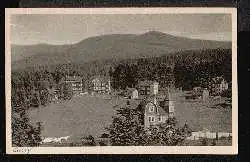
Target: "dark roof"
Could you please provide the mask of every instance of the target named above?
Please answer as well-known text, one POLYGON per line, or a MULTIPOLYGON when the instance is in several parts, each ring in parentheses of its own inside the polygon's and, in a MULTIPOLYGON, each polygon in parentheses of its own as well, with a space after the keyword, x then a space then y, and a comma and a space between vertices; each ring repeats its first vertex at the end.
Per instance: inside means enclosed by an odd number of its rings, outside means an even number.
POLYGON ((65 80, 68 81, 82 81, 82 77, 80 76, 66 76, 65 80))
POLYGON ((138 89, 134 88, 128 88, 125 90, 130 91, 134 91, 138 89))
MULTIPOLYGON (((155 97, 157 96, 153 95, 151 96, 149 96, 143 99, 140 104, 141 108, 144 108, 140 111, 144 110, 146 105, 150 102, 152 103, 154 98, 155 97)), ((158 108, 158 111, 160 115, 167 115, 166 109, 165 111, 160 105, 160 103, 157 99, 157 102, 155 106, 158 108)))
POLYGON ((104 82, 108 82, 106 81, 110 80, 108 76, 103 76, 100 75, 92 77, 92 80, 97 79, 100 81, 104 82))
POLYGON ((202 87, 195 87, 192 89, 202 89, 202 87))
POLYGON ((219 84, 223 81, 227 81, 221 76, 217 77, 212 78, 212 81, 217 84, 219 84))
POLYGON ((166 115, 169 114, 165 111, 167 110, 165 110, 160 106, 158 106, 158 110, 160 115, 166 115))
POLYGON ((140 86, 149 86, 155 83, 159 84, 157 83, 159 82, 148 80, 144 80, 146 81, 141 81, 137 84, 140 86))
POLYGON ((124 92, 125 95, 131 95, 133 91, 137 91, 137 89, 133 88, 126 88, 126 90, 124 92))

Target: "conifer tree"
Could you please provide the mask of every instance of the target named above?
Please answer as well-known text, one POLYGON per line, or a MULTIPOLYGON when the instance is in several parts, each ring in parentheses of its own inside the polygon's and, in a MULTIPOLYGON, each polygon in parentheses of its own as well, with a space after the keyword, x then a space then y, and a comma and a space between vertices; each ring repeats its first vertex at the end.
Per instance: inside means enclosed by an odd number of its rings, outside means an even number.
POLYGON ((24 147, 33 147, 38 146, 41 141, 42 140, 40 135, 41 133, 41 124, 39 123, 37 123, 37 127, 33 126, 30 121, 25 111, 24 111, 19 114, 13 115, 12 116, 12 144, 13 146, 24 147))
POLYGON ((188 135, 189 130, 190 131, 187 125, 185 126, 181 129, 177 127, 177 122, 176 118, 168 118, 165 123, 159 125, 159 127, 155 128, 149 128, 150 134, 148 138, 148 144, 151 145, 159 145, 174 146, 182 143, 188 135))
POLYGON ((186 123, 183 128, 177 128, 177 120, 174 118, 169 118, 166 122, 155 127, 155 126, 150 127, 146 130, 139 119, 139 114, 138 109, 132 109, 128 103, 126 106, 121 108, 117 110, 117 116, 113 117, 113 122, 107 130, 109 131, 109 136, 111 144, 117 146, 128 146, 158 145, 173 146, 181 144, 186 138, 191 135, 191 130, 186 123))
POLYGON ((117 116, 113 117, 113 123, 107 129, 109 132, 110 141, 112 145, 119 146, 127 146, 134 145, 132 146, 145 145, 146 143, 146 134, 144 130, 144 128, 139 122, 138 117, 138 113, 135 112, 137 111, 133 109, 132 110, 128 104, 127 106, 123 107, 118 110, 117 111, 117 116))

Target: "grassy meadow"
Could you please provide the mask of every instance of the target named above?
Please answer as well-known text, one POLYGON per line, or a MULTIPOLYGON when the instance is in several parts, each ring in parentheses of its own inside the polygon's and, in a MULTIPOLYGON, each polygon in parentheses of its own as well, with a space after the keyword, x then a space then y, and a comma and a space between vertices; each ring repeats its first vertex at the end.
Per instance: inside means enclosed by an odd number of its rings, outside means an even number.
MULTIPOLYGON (((108 127, 112 121, 112 117, 115 113, 117 108, 121 106, 121 105, 126 103, 126 99, 118 97, 112 97, 111 100, 103 98, 102 96, 95 96, 85 95, 83 96, 74 96, 71 100, 67 101, 62 101, 59 103, 52 103, 48 106, 35 109, 31 110, 29 113, 32 122, 41 121, 43 124, 42 136, 47 137, 56 137, 69 136, 72 138, 78 139, 81 137, 86 136, 90 134, 95 137, 99 137, 103 133, 105 132, 105 127, 108 127), (120 106, 115 106, 119 104, 120 106)), ((136 102, 140 101, 133 101, 136 102)))
POLYGON ((216 106, 220 103, 224 103, 225 99, 222 98, 218 100, 211 99, 211 98, 206 101, 198 100, 185 100, 184 96, 186 94, 182 93, 178 94, 174 97, 175 101, 175 105, 176 117, 179 122, 180 125, 184 125, 185 122, 187 122, 193 131, 198 131, 202 130, 207 129, 212 132, 231 132, 232 130, 232 109, 230 108, 224 108, 220 106, 216 106))
MULTIPOLYGON (((119 108, 122 105, 126 104, 127 99, 122 98, 113 96, 110 100, 100 95, 98 96, 83 95, 74 97, 69 101, 62 101, 59 103, 51 103, 50 105, 29 111, 29 114, 32 122, 40 121, 43 123, 43 127, 42 134, 43 137, 56 137, 69 136, 73 139, 76 140, 82 137, 90 134, 96 138, 105 132, 105 127, 108 127, 112 121, 112 116, 116 113, 115 109, 119 108)), ((205 128, 213 132, 217 131, 222 132, 231 132, 232 122, 232 113, 231 109, 219 108, 210 108, 213 106, 213 102, 194 101, 184 100, 183 93, 179 93, 172 98, 175 100, 175 109, 176 117, 178 121, 180 126, 183 126, 186 121, 193 131, 199 131, 205 128)), ((140 100, 131 100, 131 105, 135 107, 135 106, 139 104, 140 100)))

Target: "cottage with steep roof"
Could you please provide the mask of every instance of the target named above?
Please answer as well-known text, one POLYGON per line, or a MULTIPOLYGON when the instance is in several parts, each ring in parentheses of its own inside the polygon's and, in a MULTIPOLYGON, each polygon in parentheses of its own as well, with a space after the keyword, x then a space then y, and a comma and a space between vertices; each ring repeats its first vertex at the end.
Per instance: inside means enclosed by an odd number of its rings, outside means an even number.
POLYGON ((156 126, 160 124, 165 122, 168 118, 174 117, 175 113, 174 112, 174 103, 170 95, 170 93, 168 93, 163 101, 158 101, 156 95, 149 96, 142 101, 139 105, 138 108, 141 113, 140 119, 145 128, 147 128, 151 126, 156 126))

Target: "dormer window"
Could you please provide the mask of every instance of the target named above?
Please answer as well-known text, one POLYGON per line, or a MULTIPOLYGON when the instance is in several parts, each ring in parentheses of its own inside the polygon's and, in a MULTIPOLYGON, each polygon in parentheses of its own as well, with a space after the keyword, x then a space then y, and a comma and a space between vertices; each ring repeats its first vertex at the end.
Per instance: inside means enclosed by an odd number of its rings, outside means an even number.
POLYGON ((148 104, 149 113, 150 112, 154 112, 154 105, 152 104, 148 104))

